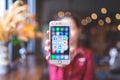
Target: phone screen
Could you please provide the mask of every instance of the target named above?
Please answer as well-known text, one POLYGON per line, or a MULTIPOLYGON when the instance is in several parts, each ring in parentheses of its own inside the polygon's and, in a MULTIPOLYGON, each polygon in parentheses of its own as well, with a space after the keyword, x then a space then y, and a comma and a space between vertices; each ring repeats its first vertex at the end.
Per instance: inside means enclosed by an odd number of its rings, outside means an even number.
POLYGON ((70 27, 68 26, 51 26, 50 32, 51 40, 51 55, 50 59, 53 60, 69 60, 70 59, 69 52, 69 43, 70 45, 69 40, 70 27))

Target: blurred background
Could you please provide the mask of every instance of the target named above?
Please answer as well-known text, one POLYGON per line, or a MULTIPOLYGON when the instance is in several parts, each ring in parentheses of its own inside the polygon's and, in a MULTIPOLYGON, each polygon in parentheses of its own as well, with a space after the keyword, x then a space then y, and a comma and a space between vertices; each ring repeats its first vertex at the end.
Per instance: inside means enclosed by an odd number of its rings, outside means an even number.
MULTIPOLYGON (((48 75, 49 69, 47 63, 45 59, 46 53, 44 50, 44 41, 47 39, 46 32, 48 29, 48 24, 53 18, 58 17, 62 17, 66 15, 73 15, 77 16, 82 27, 83 31, 83 37, 85 40, 86 47, 90 48, 93 52, 94 58, 94 80, 120 80, 120 69, 116 70, 112 68, 116 59, 116 57, 120 52, 120 1, 118 0, 18 0, 19 1, 23 1, 23 4, 22 2, 18 5, 16 6, 14 2, 17 0, 1 0, 0 1, 0 27, 2 23, 6 24, 9 23, 9 24, 4 26, 8 26, 8 25, 13 26, 7 29, 11 31, 7 34, 11 34, 7 40, 1 37, 0 40, 0 80, 49 80, 49 73, 48 75), (4 50, 3 52, 3 46, 9 51, 4 50), (18 8, 23 5, 24 3, 24 8, 18 8), (15 34, 11 33, 12 31, 10 30, 13 30, 15 34), (3 45, 3 42, 6 44, 7 45, 3 45), (23 14, 21 10, 23 10, 23 14), (27 28, 23 27, 27 26, 27 28), (19 25, 17 24, 20 23, 19 25), (21 27, 22 24, 22 29, 21 27)), ((0 34, 2 34, 2 30, 5 30, 2 28, 0 28, 0 34)), ((120 59, 117 59, 119 64, 120 60, 120 59)), ((8 33, 4 31, 3 31, 3 33, 8 33)), ((120 65, 116 65, 118 66, 116 67, 120 67, 120 65)))

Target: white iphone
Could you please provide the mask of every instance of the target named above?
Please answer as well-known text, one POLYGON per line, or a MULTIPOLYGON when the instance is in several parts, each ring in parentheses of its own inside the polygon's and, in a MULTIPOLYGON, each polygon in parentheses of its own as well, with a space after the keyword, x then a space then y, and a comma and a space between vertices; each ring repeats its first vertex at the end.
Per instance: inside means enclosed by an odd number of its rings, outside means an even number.
POLYGON ((52 21, 49 23, 50 37, 50 42, 51 40, 50 47, 51 48, 50 55, 50 63, 53 64, 60 66, 62 65, 66 65, 70 63, 70 23, 66 22, 58 21, 52 21))

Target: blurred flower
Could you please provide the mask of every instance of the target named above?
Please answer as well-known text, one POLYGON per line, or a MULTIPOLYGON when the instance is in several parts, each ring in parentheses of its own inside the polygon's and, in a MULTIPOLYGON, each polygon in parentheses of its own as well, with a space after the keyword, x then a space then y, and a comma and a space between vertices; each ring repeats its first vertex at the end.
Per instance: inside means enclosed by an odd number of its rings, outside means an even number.
MULTIPOLYGON (((34 39, 36 37, 35 34, 35 29, 38 25, 35 19, 35 16, 28 13, 28 5, 23 3, 23 1, 22 0, 18 0, 14 2, 11 6, 4 14, 0 19, 0 41, 6 42, 4 41, 9 41, 11 36, 14 35, 15 35, 21 40, 28 41, 30 39, 34 39), (32 24, 31 22, 32 20, 32 24)), ((41 33, 43 32, 37 32, 39 33, 44 36, 41 37, 45 36, 41 33)), ((41 38, 40 35, 39 37, 41 38)))

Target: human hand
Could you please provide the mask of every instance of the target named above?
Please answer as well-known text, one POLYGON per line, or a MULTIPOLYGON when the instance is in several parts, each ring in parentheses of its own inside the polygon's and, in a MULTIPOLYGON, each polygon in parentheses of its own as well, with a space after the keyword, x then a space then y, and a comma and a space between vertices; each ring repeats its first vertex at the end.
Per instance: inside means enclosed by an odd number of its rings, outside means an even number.
MULTIPOLYGON (((47 53, 46 60, 50 60, 50 50, 51 52, 50 45, 51 42, 48 38, 45 42, 45 51, 47 51, 48 55, 47 53)), ((74 57, 74 53, 73 55, 75 49, 71 47, 70 48, 70 57, 71 55, 70 61, 72 61, 74 57)), ((59 65, 56 64, 56 66, 63 67, 67 65, 61 65, 63 64, 59 65)), ((47 35, 51 34, 49 33, 51 32, 47 31, 47 35)))

